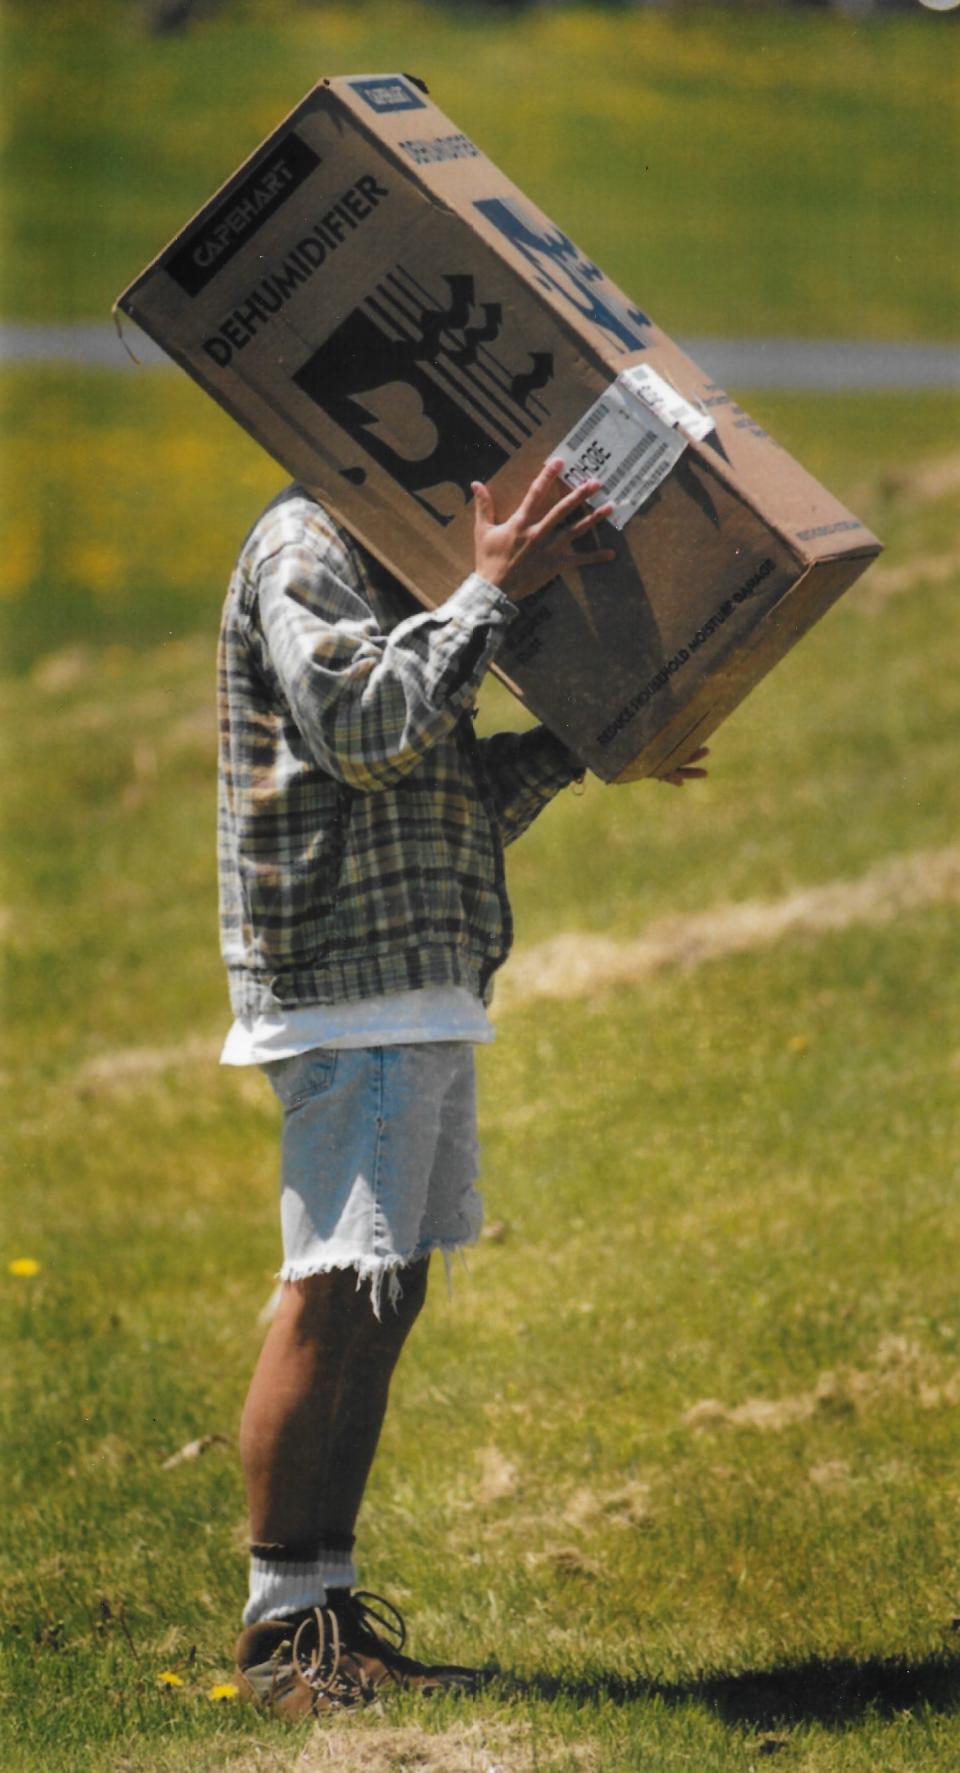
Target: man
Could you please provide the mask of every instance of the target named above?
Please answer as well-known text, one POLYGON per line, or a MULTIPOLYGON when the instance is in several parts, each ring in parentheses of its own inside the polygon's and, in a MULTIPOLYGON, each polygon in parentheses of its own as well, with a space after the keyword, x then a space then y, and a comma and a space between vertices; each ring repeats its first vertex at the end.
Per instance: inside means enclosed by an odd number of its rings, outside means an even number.
POLYGON ((354 1528, 385 1412, 391 1375, 424 1299, 431 1251, 453 1252, 479 1235, 472 1045, 493 1038, 484 1005, 513 937, 502 853, 557 792, 583 773, 577 760, 545 728, 478 741, 470 717, 477 689, 520 602, 571 564, 600 564, 615 556, 583 539, 612 508, 586 509, 597 481, 568 492, 559 485, 562 463, 548 462, 510 517, 498 522, 489 489, 475 485, 475 572, 435 611, 424 610, 299 486, 280 494, 250 533, 230 585, 221 635, 220 877, 222 943, 236 1019, 222 1054, 226 1064, 262 1064, 282 1104, 282 1290, 242 1415, 240 1447, 250 1513, 250 1592, 237 1652, 238 1683, 253 1700, 287 1716, 362 1702, 388 1682, 429 1691, 476 1685, 477 1672, 453 1666, 429 1667, 402 1654, 404 1625, 390 1604, 355 1590, 354 1528))

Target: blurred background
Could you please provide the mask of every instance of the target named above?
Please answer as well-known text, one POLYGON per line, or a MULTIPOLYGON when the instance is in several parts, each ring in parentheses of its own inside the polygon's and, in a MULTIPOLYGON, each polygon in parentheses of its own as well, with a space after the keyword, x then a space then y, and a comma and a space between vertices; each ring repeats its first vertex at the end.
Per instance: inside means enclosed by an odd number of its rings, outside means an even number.
MULTIPOLYGON (((43 371, 40 407, 31 392, 28 432, 15 391, 9 421, 20 444, 7 457, 13 530, 3 548, 5 656, 20 666, 39 648, 90 630, 102 639, 156 638, 171 607, 188 627, 205 625, 213 608, 184 584, 185 565, 164 565, 161 598, 143 478, 173 476, 179 494, 211 499, 218 469, 190 474, 188 456, 218 441, 230 462, 216 499, 244 503, 245 444, 169 371, 162 390, 152 373, 135 375, 109 329, 112 300, 323 72, 409 68, 426 79, 439 104, 654 317, 729 385, 820 388, 956 384, 956 358, 940 350, 903 358, 902 346, 949 344, 957 330, 957 109, 951 84, 957 60, 957 16, 913 5, 609 5, 318 5, 299 0, 74 0, 34 7, 8 0, 3 34, 7 83, 0 344, 8 361, 115 366, 114 382, 43 371), (101 463, 96 501, 83 477, 95 470, 84 430, 107 419, 130 427, 119 475, 101 463), (176 451, 169 432, 148 470, 142 456, 162 402, 184 412, 176 451), (748 352, 710 353, 716 340, 766 342, 748 352), (819 358, 774 342, 826 340, 819 358), (82 540, 69 527, 81 495, 87 501, 82 540), (875 347, 856 358, 836 347, 855 339, 875 347), (48 426, 58 427, 62 446, 51 449, 48 426)), ((192 524, 209 579, 219 581, 228 563, 228 520, 219 554, 209 525, 192 524)))
MULTIPOLYGON (((275 1110, 262 1079, 217 1071, 228 1008, 216 943, 215 634, 228 575, 244 533, 285 476, 197 387, 145 350, 135 367, 110 324, 114 298, 324 73, 411 71, 426 80, 440 107, 887 544, 884 556, 715 736, 710 780, 679 793, 651 784, 562 796, 510 857, 519 951, 503 980, 498 1041, 482 1058, 486 1197, 493 1226, 449 1304, 438 1285, 398 1400, 364 1528, 366 1573, 423 1623, 417 1649, 503 1658, 544 1678, 514 1705, 535 1730, 540 1773, 587 1768, 747 1773, 764 1732, 803 1773, 929 1773, 955 1764, 957 1566, 958 1233, 957 730, 960 711, 958 20, 913 0, 836 0, 831 4, 427 4, 422 0, 7 0, 3 21, 0 637, 2 659, 5 1223, 0 1266, 6 1511, 16 1524, 0 1587, 12 1634, 5 1768, 104 1773, 285 1765, 238 1711, 205 1700, 224 1678, 243 1585, 243 1508, 230 1444, 275 1265, 275 1110), (163 1462, 202 1436, 209 1451, 171 1471, 163 1462)), ((523 719, 494 683, 481 708, 487 725, 523 719)), ((495 1756, 512 1773, 532 1766, 522 1746, 495 1756)))

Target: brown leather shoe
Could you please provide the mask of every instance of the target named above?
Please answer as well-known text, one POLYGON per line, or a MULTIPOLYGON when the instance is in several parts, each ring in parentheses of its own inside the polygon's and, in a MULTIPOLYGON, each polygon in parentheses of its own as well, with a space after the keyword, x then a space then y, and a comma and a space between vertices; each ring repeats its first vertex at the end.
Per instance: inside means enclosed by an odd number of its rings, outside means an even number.
POLYGON ((265 1620, 243 1630, 236 1645, 236 1677, 239 1690, 257 1706, 281 1717, 295 1718, 368 1704, 376 1692, 361 1664, 344 1648, 338 1620, 329 1607, 314 1607, 282 1619, 265 1620))
POLYGON ((341 1653, 360 1674, 365 1687, 371 1694, 391 1685, 431 1695, 443 1692, 476 1693, 492 1675, 492 1671, 447 1664, 433 1665, 424 1664, 402 1653, 406 1638, 406 1629, 402 1616, 392 1603, 368 1591, 332 1591, 328 1592, 326 1610, 337 1620, 341 1653))

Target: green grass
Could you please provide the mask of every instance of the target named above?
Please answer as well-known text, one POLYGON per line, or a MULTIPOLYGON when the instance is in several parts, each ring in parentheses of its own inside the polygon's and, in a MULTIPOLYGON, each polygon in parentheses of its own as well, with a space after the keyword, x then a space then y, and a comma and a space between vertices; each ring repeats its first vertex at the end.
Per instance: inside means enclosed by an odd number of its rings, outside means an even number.
MULTIPOLYGON (((0 1263, 4 1659, 0 1761, 5 1773, 265 1773, 336 1766, 339 1773, 746 1773, 769 1755, 796 1773, 950 1773, 960 1763, 956 1435, 960 1369, 956 1212, 960 1046, 955 906, 937 902, 560 1001, 503 1002, 498 1043, 481 1055, 485 1196, 501 1237, 481 1243, 448 1300, 439 1274, 396 1392, 362 1527, 364 1579, 396 1596, 426 1653, 495 1656, 516 1681, 467 1708, 400 1702, 310 1740, 206 1697, 225 1676, 244 1587, 244 1515, 233 1437, 275 1265, 276 1112, 261 1078, 217 1071, 227 1003, 215 943, 213 666, 218 609, 241 535, 283 475, 189 384, 171 375, 21 369, 2 376, 5 528, 0 543, 3 743, 5 1221, 0 1263), (200 1435, 224 1436, 199 1460, 165 1471, 170 1453, 200 1435), (18 1256, 42 1264, 33 1279, 8 1272, 18 1256)), ((532 11, 512 26, 490 14, 407 7, 230 6, 184 41, 144 39, 131 6, 87 3, 7 10, 4 312, 48 319, 93 317, 321 72, 402 66, 426 73, 444 107, 672 331, 946 337, 956 330, 944 124, 958 39, 949 22, 918 13, 866 25, 794 12, 532 11)), ((630 941, 664 918, 870 875, 890 861, 957 842, 956 397, 832 399, 743 395, 756 416, 886 540, 887 555, 716 735, 710 781, 680 793, 654 785, 564 795, 510 857, 521 950, 564 931, 630 941)), ((487 727, 523 718, 494 683, 481 706, 487 727)))
POLYGON ((670 332, 941 338, 955 335, 957 320, 957 188, 949 150, 960 33, 928 10, 864 25, 801 11, 532 10, 513 22, 488 11, 387 3, 362 6, 231 5, 184 38, 147 39, 132 4, 10 6, 4 66, 12 105, 3 169, 7 237, 1 310, 38 319, 106 317, 113 299, 313 83, 324 74, 403 67, 424 75, 443 108, 670 332))
MULTIPOLYGON (((503 1238, 481 1244, 447 1300, 440 1274, 397 1388, 362 1527, 363 1577, 401 1602, 425 1651, 494 1657, 520 1682, 464 1709, 401 1703, 338 1734, 335 1765, 398 1770, 431 1741, 443 1773, 472 1745, 512 1773, 747 1770, 768 1753, 804 1773, 949 1773, 960 1753, 960 1666, 948 1622, 960 1608, 955 1413, 960 1387, 956 1101, 960 1045, 955 908, 931 902, 885 924, 799 938, 585 998, 504 1008, 497 1045, 481 1055, 485 1195, 503 1238), (781 1407, 758 1427, 755 1401, 781 1407)), ((7 1554, 0 1577, 7 1641, 5 1770, 155 1773, 289 1767, 308 1745, 206 1695, 225 1676, 244 1583, 242 1490, 232 1444, 166 1472, 163 1458, 203 1433, 232 1438, 276 1263, 274 1107, 262 1079, 216 1069, 226 1001, 215 947, 212 650, 228 559, 277 472, 175 379, 22 372, 7 379, 24 498, 35 514, 33 569, 19 580, 7 559, 6 976, 7 1220, 0 1273, 7 1554), (34 1280, 6 1273, 20 1255, 42 1263, 34 1280)), ((891 857, 956 841, 956 584, 929 569, 955 545, 955 500, 948 496, 957 404, 945 397, 827 402, 785 397, 752 405, 890 544, 879 574, 916 568, 909 592, 853 591, 717 735, 711 781, 680 793, 654 785, 564 795, 511 856, 520 946, 565 930, 639 936, 653 919, 865 874, 891 857)), ((483 698, 488 726, 520 715, 494 684, 483 698)))

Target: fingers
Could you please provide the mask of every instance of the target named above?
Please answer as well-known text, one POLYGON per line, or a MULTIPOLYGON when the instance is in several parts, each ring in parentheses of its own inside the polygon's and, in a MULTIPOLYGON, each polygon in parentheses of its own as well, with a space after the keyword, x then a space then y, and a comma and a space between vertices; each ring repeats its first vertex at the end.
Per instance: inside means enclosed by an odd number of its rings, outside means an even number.
MULTIPOLYGON (((589 479, 544 507, 544 502, 556 486, 564 467, 561 461, 554 459, 547 463, 531 484, 510 521, 527 531, 531 540, 546 536, 566 525, 573 536, 582 535, 595 524, 612 513, 612 504, 588 511, 575 526, 569 522, 573 514, 601 489, 601 481, 589 479)), ((476 507, 476 522, 496 523, 495 506, 491 491, 481 482, 472 482, 471 487, 476 507)))
POLYGON ((658 776, 657 779, 670 785, 681 787, 688 781, 707 778, 708 774, 706 769, 684 767, 674 771, 658 776))
MULTIPOLYGON (((531 526, 534 534, 545 535, 569 523, 574 513, 601 489, 601 481, 591 478, 569 491, 561 498, 557 500, 541 519, 531 526)), ((598 521, 599 512, 592 508, 588 514, 588 523, 598 521)), ((612 505, 603 510, 612 509, 612 505)))
POLYGON ((600 546, 595 532, 598 524, 610 516, 614 508, 611 502, 598 508, 589 510, 575 522, 568 522, 555 533, 549 545, 558 562, 575 566, 579 569, 589 565, 610 563, 617 558, 617 550, 611 546, 600 546), (585 538, 590 538, 595 544, 593 549, 575 546, 585 538))
POLYGON ((551 458, 544 466, 531 483, 519 506, 517 515, 526 523, 535 519, 543 508, 549 508, 549 496, 563 472, 564 464, 559 458, 551 458))
POLYGON ((575 523, 571 525, 568 532, 571 538, 575 538, 588 533, 601 521, 606 519, 612 515, 614 508, 613 503, 608 503, 598 508, 592 509, 575 523))
POLYGON ((673 786, 682 787, 686 781, 706 778, 708 769, 696 767, 702 760, 709 756, 709 746, 703 745, 695 750, 684 764, 658 775, 656 779, 673 786))
POLYGON ((478 525, 482 522, 491 523, 495 522, 495 507, 492 495, 485 484, 478 482, 472 482, 471 487, 475 503, 475 521, 478 525))

